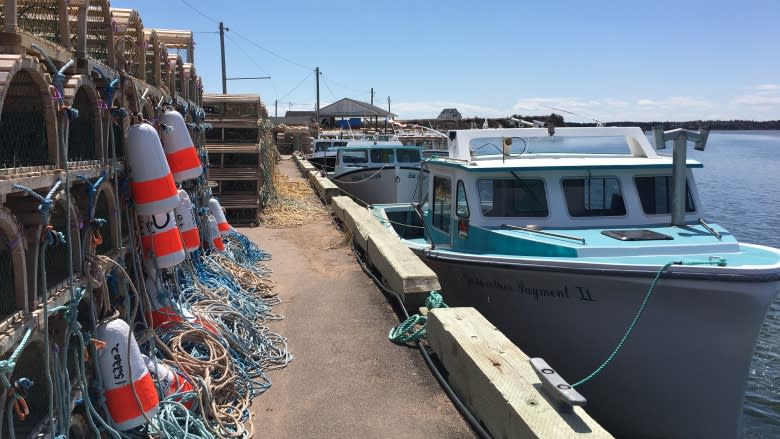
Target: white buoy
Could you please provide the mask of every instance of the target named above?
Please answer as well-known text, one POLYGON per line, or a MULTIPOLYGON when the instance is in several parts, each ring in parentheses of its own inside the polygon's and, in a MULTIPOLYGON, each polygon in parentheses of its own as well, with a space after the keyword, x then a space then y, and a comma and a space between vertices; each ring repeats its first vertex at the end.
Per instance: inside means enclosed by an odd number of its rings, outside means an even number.
POLYGON ((174 209, 180 201, 177 189, 156 130, 150 125, 146 123, 129 126, 127 133, 127 161, 129 169, 131 196, 135 204, 136 212, 140 215, 150 215, 168 212, 174 209))
MULTIPOLYGON (((154 361, 143 354, 143 359, 147 369, 155 381, 159 383, 159 387, 162 393, 158 395, 161 400, 177 393, 193 392, 193 385, 177 370, 170 367, 161 361, 154 361)), ((184 406, 191 409, 194 401, 190 399, 184 403, 184 406)), ((176 398, 177 401, 182 398, 176 398)))
POLYGON ((224 243, 218 228, 217 220, 215 219, 213 215, 208 215, 207 221, 209 228, 209 235, 210 243, 211 247, 215 249, 221 253, 225 251, 224 243))
POLYGON ((215 217, 220 235, 226 234, 232 230, 232 228, 228 222, 222 209, 221 205, 217 199, 212 197, 208 202, 208 206, 213 216, 215 217))
POLYGON ((160 134, 166 157, 175 181, 179 183, 186 180, 196 178, 202 175, 203 169, 201 162, 188 131, 186 124, 181 114, 177 110, 169 109, 163 112, 159 119, 160 123, 166 125, 171 128, 162 130, 160 134))
POLYGON ((151 310, 146 315, 147 324, 154 329, 170 321, 180 322, 184 321, 183 317, 176 311, 172 305, 172 293, 163 283, 158 281, 156 271, 152 270, 145 276, 144 282, 150 303, 151 310))
MULTIPOLYGON (((142 239, 142 245, 145 259, 151 262, 152 258, 156 258, 156 264, 156 268, 170 268, 184 261, 186 256, 181 239, 179 230, 176 225, 174 213, 171 211, 167 213, 139 217, 142 239)), ((154 268, 155 264, 151 264, 154 268)))
POLYGON ((181 237, 187 252, 192 253, 200 248, 200 238, 195 215, 190 199, 186 191, 180 189, 179 194, 181 202, 175 209, 176 219, 177 225, 181 233, 181 237))
POLYGON ((146 423, 146 419, 154 417, 158 411, 159 400, 155 385, 144 361, 135 339, 130 332, 130 327, 122 319, 116 319, 97 325, 95 332, 95 338, 105 343, 105 347, 97 351, 98 368, 102 379, 107 409, 117 428, 123 431, 133 429, 146 423))

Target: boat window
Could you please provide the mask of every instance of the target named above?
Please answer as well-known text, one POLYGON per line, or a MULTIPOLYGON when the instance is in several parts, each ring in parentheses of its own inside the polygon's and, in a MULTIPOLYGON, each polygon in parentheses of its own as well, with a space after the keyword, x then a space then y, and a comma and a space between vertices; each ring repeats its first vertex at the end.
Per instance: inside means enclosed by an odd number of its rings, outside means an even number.
POLYGON ((470 215, 466 193, 464 184, 462 180, 459 180, 457 184, 456 212, 457 218, 463 218, 468 219, 470 215))
POLYGON ((416 163, 421 161, 421 156, 419 150, 409 149, 400 149, 396 151, 397 159, 398 163, 416 163))
POLYGON ((489 217, 548 217, 548 207, 545 192, 544 181, 540 179, 520 178, 507 179, 480 179, 477 183, 481 209, 484 216, 489 217))
POLYGON ((331 142, 316 142, 315 147, 315 151, 327 151, 332 146, 331 142))
POLYGON ((433 214, 432 218, 433 226, 445 232, 449 233, 450 229, 451 213, 451 182, 449 178, 445 177, 435 176, 433 184, 434 184, 433 214))
MULTIPOLYGON (((645 177, 635 177, 635 183, 643 209, 646 214, 667 214, 671 213, 672 187, 672 176, 647 176, 645 177)), ((690 188, 686 183, 686 212, 695 212, 695 207, 690 188)))
POLYGON ((368 157, 367 150, 361 149, 351 149, 349 150, 341 150, 342 160, 343 163, 368 163, 368 157))
POLYGON ((618 179, 613 177, 594 177, 590 178, 571 178, 563 180, 563 188, 569 214, 574 217, 617 216, 622 216, 626 214, 623 198, 618 179))
POLYGON ((394 163, 395 159, 394 156, 394 149, 373 149, 370 151, 371 159, 371 163, 394 163))

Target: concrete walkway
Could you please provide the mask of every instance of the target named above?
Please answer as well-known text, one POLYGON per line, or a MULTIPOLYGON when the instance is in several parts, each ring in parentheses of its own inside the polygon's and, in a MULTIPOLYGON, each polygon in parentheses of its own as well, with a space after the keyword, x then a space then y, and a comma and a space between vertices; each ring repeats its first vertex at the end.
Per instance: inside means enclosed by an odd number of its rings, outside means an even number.
MULTIPOLYGON (((416 349, 394 345, 387 338, 387 331, 399 321, 384 295, 363 272, 344 242, 343 234, 326 218, 297 228, 271 229, 262 227, 238 229, 274 257, 266 263, 273 271, 274 289, 283 301, 273 311, 287 316, 283 321, 270 323, 271 330, 287 337, 294 359, 285 369, 269 371, 272 387, 253 401, 256 438, 474 438, 474 434, 443 392, 416 349)), ((291 159, 279 162, 280 171, 291 178, 302 179, 291 159)))

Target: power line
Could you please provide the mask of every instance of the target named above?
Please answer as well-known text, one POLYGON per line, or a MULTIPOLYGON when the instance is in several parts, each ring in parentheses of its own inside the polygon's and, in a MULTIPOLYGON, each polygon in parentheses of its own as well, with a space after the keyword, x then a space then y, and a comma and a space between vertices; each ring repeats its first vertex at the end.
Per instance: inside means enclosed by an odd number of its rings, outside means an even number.
POLYGON ((324 75, 323 78, 323 83, 333 97, 334 99, 338 100, 338 98, 333 92, 330 88, 328 84, 325 80, 324 75))
MULTIPOLYGON (((246 40, 251 44, 270 54, 291 64, 295 65, 304 69, 309 69, 311 68, 300 63, 296 62, 258 44, 254 41, 244 36, 238 32, 233 29, 232 32, 239 37, 246 40)), ((219 21, 206 14, 195 7, 186 0, 180 0, 185 4, 194 11, 203 17, 215 23, 215 24, 219 24, 219 21)))
POLYGON ((237 32, 233 31, 234 34, 243 39, 247 41, 251 44, 260 49, 280 59, 289 63, 307 70, 311 68, 302 64, 289 59, 271 50, 260 45, 253 40, 248 38, 237 32))
POLYGON ((308 79, 314 74, 314 73, 313 69, 304 79, 289 92, 283 96, 278 99, 282 100, 288 96, 296 90, 308 79))
MULTIPOLYGON (((242 46, 229 35, 227 36, 243 54, 263 73, 270 76, 243 48, 242 46)), ((276 98, 279 99, 279 93, 272 79, 268 82, 270 82, 275 94, 276 98)))
POLYGON ((207 15, 198 9, 196 8, 186 0, 181 0, 183 3, 203 17, 217 24, 220 22, 207 15))

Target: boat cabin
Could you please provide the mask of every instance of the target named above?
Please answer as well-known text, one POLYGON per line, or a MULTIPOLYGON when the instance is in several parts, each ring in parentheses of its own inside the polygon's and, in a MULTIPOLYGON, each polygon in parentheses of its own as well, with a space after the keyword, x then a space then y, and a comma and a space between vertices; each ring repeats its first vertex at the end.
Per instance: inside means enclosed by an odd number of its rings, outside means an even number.
MULTIPOLYGON (((673 157, 659 155, 639 128, 608 127, 599 129, 557 128, 552 135, 547 129, 530 128, 450 131, 449 157, 431 159, 424 162, 424 193, 420 206, 435 244, 450 244, 459 235, 467 234, 470 227, 494 229, 515 226, 538 229, 624 228, 669 225, 673 198, 673 157)), ((701 215, 700 204, 690 169, 702 166, 698 161, 688 160, 685 202, 685 220, 695 223, 701 215)), ((422 225, 418 217, 414 224, 422 225)))

